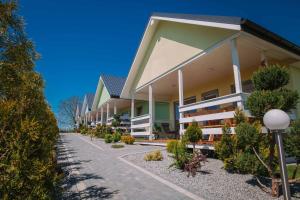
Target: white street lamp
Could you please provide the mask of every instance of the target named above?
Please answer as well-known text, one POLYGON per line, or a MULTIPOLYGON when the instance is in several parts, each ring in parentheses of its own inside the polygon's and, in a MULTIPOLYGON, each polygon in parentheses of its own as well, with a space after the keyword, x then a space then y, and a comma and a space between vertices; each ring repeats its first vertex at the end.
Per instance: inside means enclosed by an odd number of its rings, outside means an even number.
POLYGON ((283 146, 282 135, 283 132, 284 134, 284 130, 287 129, 290 123, 290 119, 288 115, 283 111, 279 109, 271 109, 273 110, 269 110, 265 115, 264 114, 263 121, 265 125, 271 132, 275 134, 277 145, 279 157, 280 166, 280 170, 283 189, 284 199, 286 200, 290 200, 291 198, 290 191, 290 187, 288 181, 288 177, 286 165, 285 154, 283 146))

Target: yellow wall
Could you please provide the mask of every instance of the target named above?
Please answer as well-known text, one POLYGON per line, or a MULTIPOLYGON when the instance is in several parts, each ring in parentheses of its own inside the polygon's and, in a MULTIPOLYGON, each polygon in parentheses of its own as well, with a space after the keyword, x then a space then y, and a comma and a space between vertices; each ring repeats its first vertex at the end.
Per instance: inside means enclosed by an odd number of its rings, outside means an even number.
MULTIPOLYGON (((294 90, 297 90, 299 95, 300 95, 300 68, 298 67, 299 68, 292 66, 289 67, 290 75, 290 80, 289 87, 294 90)), ((298 103, 297 108, 296 114, 298 119, 300 118, 300 103, 298 103)))
POLYGON ((137 88, 143 85, 164 73, 170 70, 186 60, 206 49, 218 42, 226 38, 235 33, 235 31, 231 30, 201 26, 172 22, 167 22, 163 21, 158 23, 158 27, 147 49, 146 53, 142 62, 139 68, 139 71, 134 84, 135 88, 137 88))

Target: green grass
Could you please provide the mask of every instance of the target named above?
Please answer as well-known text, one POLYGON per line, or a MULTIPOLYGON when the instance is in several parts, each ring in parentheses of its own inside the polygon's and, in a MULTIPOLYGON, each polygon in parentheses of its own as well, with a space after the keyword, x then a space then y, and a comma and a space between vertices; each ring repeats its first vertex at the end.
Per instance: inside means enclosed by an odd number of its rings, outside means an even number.
MULTIPOLYGON (((295 168, 296 168, 296 165, 287 165, 288 177, 291 178, 292 178, 293 173, 295 168)), ((299 166, 297 171, 296 178, 300 178, 300 166, 299 166)))
POLYGON ((113 148, 123 148, 125 146, 121 144, 114 144, 110 146, 113 148))

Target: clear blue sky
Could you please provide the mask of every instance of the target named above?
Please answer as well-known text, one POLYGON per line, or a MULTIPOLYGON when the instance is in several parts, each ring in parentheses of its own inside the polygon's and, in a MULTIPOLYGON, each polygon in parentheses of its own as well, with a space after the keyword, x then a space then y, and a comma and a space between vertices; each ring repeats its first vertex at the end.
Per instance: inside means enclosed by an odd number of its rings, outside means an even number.
POLYGON ((82 96, 88 92, 95 92, 98 80, 100 74, 112 74, 126 77, 150 15, 155 12, 186 13, 208 15, 240 16, 250 19, 274 32, 299 45, 300 41, 300 0, 251 0, 247 1, 237 0, 233 1, 211 0, 93 0, 20 0, 20 13, 25 17, 28 36, 35 42, 37 50, 42 56, 37 63, 37 69, 45 79, 45 91, 47 99, 56 113, 59 100, 74 96, 82 96))

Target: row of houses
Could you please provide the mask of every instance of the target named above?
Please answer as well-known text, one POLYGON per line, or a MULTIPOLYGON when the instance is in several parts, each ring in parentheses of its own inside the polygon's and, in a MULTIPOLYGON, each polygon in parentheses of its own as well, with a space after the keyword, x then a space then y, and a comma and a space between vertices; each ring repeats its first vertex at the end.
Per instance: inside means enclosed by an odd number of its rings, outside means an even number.
MULTIPOLYGON (((127 77, 120 77, 101 75, 99 80, 95 94, 86 94, 82 106, 77 109, 77 124, 82 123, 88 125, 104 124, 111 125, 113 114, 120 114, 123 125, 130 127, 129 132, 136 137, 146 137, 152 140, 155 135, 164 134, 178 137, 183 134, 189 123, 196 121, 201 125, 204 137, 208 139, 212 136, 222 134, 222 127, 225 123, 230 124, 234 133, 234 112, 237 107, 243 110, 246 115, 251 117, 251 113, 247 109, 245 105, 246 99, 253 90, 251 79, 252 74, 261 67, 271 64, 278 64, 286 66, 289 70, 291 79, 288 88, 300 91, 300 47, 282 37, 251 21, 240 17, 204 16, 180 14, 172 14, 156 13, 151 16, 141 41, 127 77)), ((300 105, 289 114, 295 119, 300 116, 300 105)))

